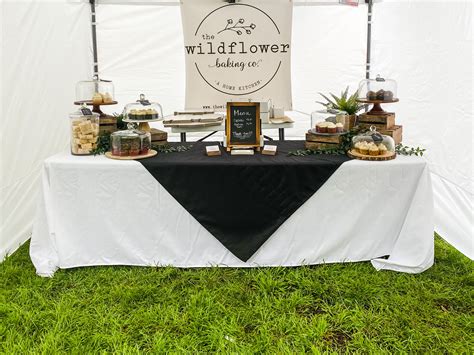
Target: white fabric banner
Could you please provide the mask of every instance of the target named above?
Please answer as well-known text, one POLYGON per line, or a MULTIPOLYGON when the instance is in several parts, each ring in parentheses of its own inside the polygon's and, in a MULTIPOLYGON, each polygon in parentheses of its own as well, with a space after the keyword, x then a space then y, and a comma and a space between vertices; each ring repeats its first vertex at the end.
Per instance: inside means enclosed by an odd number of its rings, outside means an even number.
POLYGON ((274 105, 292 110, 291 87, 291 49, 292 3, 288 0, 242 1, 230 5, 220 0, 183 0, 181 8, 184 37, 184 48, 186 67, 186 94, 185 105, 187 109, 195 109, 208 108, 218 110, 224 110, 227 101, 244 99, 263 100, 271 99, 274 105))

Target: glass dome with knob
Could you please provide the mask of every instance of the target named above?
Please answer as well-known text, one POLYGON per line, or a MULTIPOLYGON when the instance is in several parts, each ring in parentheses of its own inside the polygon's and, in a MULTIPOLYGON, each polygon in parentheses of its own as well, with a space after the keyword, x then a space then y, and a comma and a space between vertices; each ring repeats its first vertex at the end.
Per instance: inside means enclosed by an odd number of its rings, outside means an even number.
POLYGON ((392 137, 385 135, 383 135, 376 131, 376 127, 372 125, 368 131, 353 137, 351 150, 349 151, 349 155, 359 159, 376 160, 386 160, 395 158, 395 143, 392 137))
POLYGON ((383 114, 385 111, 381 108, 380 104, 387 103, 392 103, 400 101, 397 96, 397 82, 392 79, 386 79, 377 74, 376 79, 365 79, 360 82, 358 91, 359 95, 358 100, 359 102, 364 103, 373 104, 373 108, 369 112, 369 114, 383 114))
POLYGON ((130 103, 125 106, 123 113, 123 121, 131 123, 138 123, 140 130, 149 132, 151 129, 148 122, 152 122, 161 121, 163 118, 163 112, 162 107, 159 103, 155 102, 151 102, 145 98, 145 94, 140 94, 139 99, 135 102, 130 103))

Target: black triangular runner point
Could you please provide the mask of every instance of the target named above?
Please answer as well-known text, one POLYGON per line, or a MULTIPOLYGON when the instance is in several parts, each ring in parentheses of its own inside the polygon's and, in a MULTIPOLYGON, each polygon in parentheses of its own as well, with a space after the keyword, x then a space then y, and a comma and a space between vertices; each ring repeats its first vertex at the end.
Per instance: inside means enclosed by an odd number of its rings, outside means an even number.
POLYGON ((271 142, 279 147, 277 156, 266 156, 256 152, 255 156, 231 156, 221 148, 222 156, 208 157, 205 153, 205 146, 214 144, 198 142, 188 151, 178 153, 160 154, 152 158, 140 160, 143 165, 172 196, 205 228, 239 259, 247 261, 286 220, 320 188, 348 157, 338 155, 287 156, 289 151, 303 148, 303 142, 299 141, 271 142))

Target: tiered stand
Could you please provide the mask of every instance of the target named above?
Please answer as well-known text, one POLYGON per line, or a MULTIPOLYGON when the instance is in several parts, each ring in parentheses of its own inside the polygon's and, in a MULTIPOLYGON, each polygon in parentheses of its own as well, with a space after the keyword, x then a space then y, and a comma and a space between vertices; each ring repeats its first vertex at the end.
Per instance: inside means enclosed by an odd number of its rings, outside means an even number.
POLYGON ((81 105, 85 104, 93 107, 91 111, 100 115, 99 121, 100 133, 111 133, 117 130, 117 121, 116 117, 108 115, 101 111, 101 106, 115 105, 119 102, 115 101, 107 102, 108 103, 95 104, 90 100, 85 100, 81 101, 75 101, 74 104, 77 105, 81 105))

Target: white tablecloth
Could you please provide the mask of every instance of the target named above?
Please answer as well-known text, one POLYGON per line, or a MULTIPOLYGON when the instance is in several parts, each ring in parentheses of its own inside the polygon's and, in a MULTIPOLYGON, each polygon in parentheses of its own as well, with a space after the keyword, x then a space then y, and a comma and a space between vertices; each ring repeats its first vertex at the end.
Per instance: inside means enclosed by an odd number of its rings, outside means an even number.
POLYGON ((146 170, 139 162, 110 160, 104 157, 77 157, 63 152, 46 160, 43 167, 42 185, 30 248, 31 258, 40 276, 51 276, 59 268, 101 265, 126 265, 195 267, 218 266, 234 267, 285 266, 370 260, 376 269, 385 269, 418 274, 433 265, 434 253, 432 188, 427 164, 422 158, 398 156, 396 160, 385 162, 370 162, 354 160, 344 163, 320 189, 285 222, 247 262, 239 260, 193 218, 146 170), (389 259, 380 259, 386 255, 390 255, 389 259))

